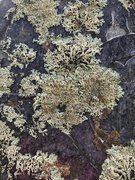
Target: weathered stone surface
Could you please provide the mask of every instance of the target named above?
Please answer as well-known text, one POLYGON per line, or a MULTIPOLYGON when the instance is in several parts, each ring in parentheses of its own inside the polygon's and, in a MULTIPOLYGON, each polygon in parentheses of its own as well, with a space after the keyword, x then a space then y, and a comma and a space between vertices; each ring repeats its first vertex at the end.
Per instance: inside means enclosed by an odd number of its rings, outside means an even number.
MULTIPOLYGON (((115 129, 120 133, 119 143, 123 145, 129 145, 131 139, 135 139, 135 11, 134 9, 129 12, 127 12, 117 0, 108 0, 108 4, 104 10, 104 23, 98 36, 102 39, 103 43, 101 55, 97 57, 101 60, 102 66, 110 67, 111 68, 120 74, 121 80, 121 85, 124 91, 124 95, 113 110, 107 117, 106 119, 101 121, 101 128, 105 130, 109 133, 115 129), (112 12, 115 12, 114 18, 115 28, 113 27, 112 20, 112 12), (107 32, 111 33, 111 39, 107 40, 108 37, 107 32)), ((69 180, 94 180, 98 179, 101 170, 101 166, 107 155, 103 152, 97 150, 93 142, 94 138, 93 127, 92 129, 93 122, 91 118, 90 121, 86 121, 72 129, 71 136, 68 136, 62 133, 59 130, 51 128, 48 124, 48 135, 44 137, 40 135, 36 140, 27 133, 29 132, 21 133, 14 126, 16 136, 22 137, 20 145, 22 154, 28 153, 35 154, 37 150, 41 150, 44 152, 55 153, 62 162, 68 162, 71 167, 71 176, 64 179, 69 180), (94 175, 91 175, 92 171, 94 175)), ((0 40, 2 40, 9 35, 12 39, 11 47, 9 50, 11 53, 17 43, 26 43, 29 47, 34 49, 37 53, 36 61, 30 65, 29 64, 26 69, 21 70, 17 67, 10 69, 14 75, 15 81, 11 88, 11 95, 3 95, 0 99, 0 104, 7 104, 10 100, 17 111, 23 113, 25 118, 28 119, 27 128, 31 126, 32 122, 33 106, 33 98, 31 97, 27 98, 19 97, 16 92, 20 89, 20 83, 23 73, 25 76, 29 75, 31 70, 35 69, 42 73, 45 73, 43 57, 45 51, 41 45, 32 42, 33 38, 37 38, 38 35, 32 25, 28 22, 27 17, 11 24, 12 14, 8 21, 4 17, 8 9, 14 6, 11 0, 2 0, 0 3, 0 40)), ((55 35, 62 34, 62 36, 68 36, 68 34, 60 24, 57 28, 50 27, 50 32, 54 32, 55 35)), ((0 48, 0 67, 6 67, 9 63, 7 59, 7 54, 3 53, 0 48)), ((61 1, 58 13, 61 13, 68 1, 61 1)), ((34 178, 26 176, 20 176, 24 178, 20 180, 30 179, 34 178)), ((0 177, 2 180, 6 180, 6 176, 5 174, 0 177)), ((86 0, 82 2, 87 2, 86 0)))

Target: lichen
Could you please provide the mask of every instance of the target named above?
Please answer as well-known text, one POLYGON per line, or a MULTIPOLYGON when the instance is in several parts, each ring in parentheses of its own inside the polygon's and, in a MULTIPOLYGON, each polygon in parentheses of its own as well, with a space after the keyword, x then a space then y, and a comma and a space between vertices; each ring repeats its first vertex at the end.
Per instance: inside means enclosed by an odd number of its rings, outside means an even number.
POLYGON ((10 87, 13 83, 14 82, 11 74, 10 69, 5 67, 6 68, 0 68, 0 96, 1 98, 3 94, 10 94, 10 87))
POLYGON ((23 173, 27 173, 29 176, 33 177, 38 180, 44 179, 49 180, 56 180, 56 179, 60 180, 64 180, 65 179, 60 176, 62 175, 59 169, 56 165, 55 163, 57 162, 57 156, 54 154, 52 154, 48 155, 48 153, 44 153, 41 151, 37 151, 35 155, 33 157, 30 153, 22 155, 19 151, 20 149, 20 147, 15 145, 10 145, 12 146, 7 147, 4 152, 7 158, 8 163, 7 163, 5 167, 1 167, 3 168, 3 172, 4 174, 4 170, 7 169, 8 176, 7 180, 13 179, 13 175, 14 173, 14 177, 17 178, 17 176, 23 173), (47 174, 44 167, 46 166, 51 167, 53 168, 49 168, 49 172, 47 174), (13 168, 17 170, 13 173, 13 168))
POLYGON ((88 3, 84 3, 81 1, 77 0, 74 2, 69 2, 67 7, 65 7, 63 20, 64 19, 62 24, 65 28, 65 29, 71 33, 74 33, 81 32, 84 27, 87 31, 98 33, 99 33, 99 26, 101 26, 102 25, 104 21, 102 17, 103 17, 103 9, 106 5, 107 4, 107 0, 89 0, 88 3))
POLYGON ((46 124, 46 122, 50 124, 53 127, 58 128, 63 132, 67 134, 69 134, 70 130, 73 125, 77 125, 83 121, 82 116, 81 118, 81 113, 78 107, 80 102, 79 97, 78 88, 74 85, 72 81, 72 77, 67 78, 63 76, 52 76, 42 75, 40 82, 40 86, 42 89, 42 93, 38 93, 36 97, 34 99, 34 104, 33 104, 35 112, 33 116, 34 119, 38 117, 38 121, 35 121, 36 124, 39 132, 43 134, 46 124), (40 108, 37 107, 41 106, 40 107, 40 108))
POLYGON ((97 61, 92 61, 90 65, 89 64, 89 69, 84 71, 83 69, 77 69, 76 71, 76 75, 78 82, 78 86, 80 97, 80 102, 81 104, 84 103, 84 107, 85 111, 90 113, 92 117, 99 117, 103 115, 104 111, 104 110, 108 110, 110 113, 113 109, 115 105, 116 106, 117 105, 116 100, 118 100, 123 96, 123 92, 122 89, 119 84, 120 84, 120 77, 118 73, 114 71, 109 68, 103 67, 101 67, 97 61))
MULTIPOLYGON (((24 44, 17 44, 11 54, 6 51, 10 47, 11 39, 1 42, 2 47, 8 55, 8 59, 10 60, 10 66, 6 68, 0 68, 0 97, 5 93, 10 94, 10 90, 9 88, 13 83, 12 76, 10 70, 15 70, 14 66, 17 66, 22 69, 16 77, 20 79, 15 81, 20 87, 17 91, 17 97, 25 101, 28 97, 33 106, 34 113, 31 113, 33 123, 27 119, 25 120, 20 110, 20 106, 12 106, 4 104, 0 105, 1 116, 2 120, 0 120, 0 141, 1 145, 0 150, 2 153, 0 163, 3 174, 7 173, 8 179, 18 178, 19 174, 27 173, 31 178, 51 180, 64 180, 61 172, 63 168, 62 164, 57 163, 57 156, 53 154, 48 155, 48 154, 38 150, 35 155, 27 154, 21 154, 21 147, 18 145, 19 139, 15 137, 15 133, 13 127, 17 128, 17 133, 22 135, 20 139, 21 141, 26 132, 31 136, 37 138, 40 132, 43 136, 47 134, 47 124, 51 125, 52 128, 58 128, 62 132, 69 135, 73 126, 82 123, 87 119, 85 115, 88 113, 95 118, 101 119, 105 111, 108 115, 118 103, 115 102, 122 97, 123 93, 122 89, 120 86, 120 78, 119 74, 109 68, 101 67, 99 61, 95 56, 100 54, 102 43, 100 38, 94 38, 88 33, 90 32, 99 33, 99 28, 103 23, 103 9, 107 3, 107 0, 88 0, 87 4, 77 0, 74 2, 69 2, 67 6, 64 10, 63 19, 61 19, 61 14, 57 15, 57 8, 60 2, 56 0, 12 0, 16 7, 9 9, 5 17, 8 19, 10 13, 13 13, 12 23, 24 17, 32 24, 39 36, 37 42, 42 45, 47 53, 44 56, 44 67, 47 72, 46 74, 40 73, 37 70, 33 69, 27 77, 27 67, 29 63, 35 66, 36 56, 36 51, 24 44), (61 23, 71 36, 67 37, 58 36, 56 37, 50 36, 49 32, 49 28, 60 24, 61 23), (49 41, 52 42, 48 45, 49 41), (6 164, 2 164, 6 161, 6 164)), ((66 166, 68 171, 67 170, 69 176, 69 166, 66 166)))
POLYGON ((7 122, 3 122, 1 119, 0 122, 0 164, 2 173, 5 171, 6 165, 3 165, 3 160, 4 160, 6 156, 5 154, 5 150, 9 147, 13 145, 13 146, 18 144, 19 140, 19 138, 16 138, 14 135, 14 130, 11 130, 6 123, 7 122))
POLYGON ((11 42, 11 37, 6 37, 6 39, 0 41, 0 48, 4 51, 5 51, 10 48, 11 42))
POLYGON ((99 179, 102 180, 112 180, 116 179, 123 180, 123 179, 130 180, 134 180, 135 178, 135 143, 132 139, 131 144, 131 145, 126 147, 120 146, 114 146, 113 144, 112 148, 107 150, 108 157, 104 162, 102 166, 102 171, 99 179))
POLYGON ((79 34, 71 38, 66 38, 60 39, 53 41, 57 48, 56 50, 52 52, 49 49, 48 51, 45 55, 44 59, 45 63, 45 67, 48 72, 57 71, 60 73, 60 72, 67 71, 71 71, 69 72, 75 71, 75 69, 79 66, 87 66, 93 57, 94 59, 95 55, 101 54, 100 53, 102 44, 101 39, 96 38, 92 38, 91 35, 83 36, 85 35, 79 34))
MULTIPOLYGON (((14 108, 10 106, 6 105, 1 105, 0 108, 1 116, 2 118, 6 118, 8 122, 9 122, 13 123, 16 127, 20 129, 20 133, 21 132, 25 129, 25 125, 26 121, 23 116, 22 114, 18 113, 16 113, 14 108)), ((15 108, 18 109, 18 107, 15 108)))
POLYGON ((48 35, 48 28, 59 24, 62 16, 57 14, 57 9, 56 9, 59 4, 59 1, 49 0, 39 0, 41 1, 33 0, 27 2, 23 0, 11 0, 17 5, 16 9, 15 14, 13 17, 12 21, 16 21, 20 19, 20 18, 24 18, 24 16, 27 16, 28 21, 35 27, 36 31, 39 35, 39 41, 38 41, 40 44, 44 42, 46 39, 48 35))
POLYGON ((38 80, 39 87, 41 88, 42 92, 37 94, 35 98, 34 97, 34 102, 33 106, 35 111, 33 118, 37 120, 33 122, 37 125, 38 131, 42 134, 45 129, 47 122, 53 127, 58 128, 64 133, 69 134, 73 125, 77 125, 81 123, 87 119, 84 115, 85 112, 89 112, 91 116, 96 117, 102 117, 104 110, 111 112, 113 107, 117 105, 116 100, 118 100, 123 94, 122 88, 119 86, 120 80, 118 73, 112 71, 111 69, 100 66, 98 60, 91 60, 87 68, 83 68, 79 67, 73 72, 69 74, 65 73, 64 75, 59 74, 45 75, 47 74, 41 75, 41 80, 38 80))
POLYGON ((122 3, 123 7, 128 11, 135 6, 135 0, 117 0, 122 3))
POLYGON ((12 53, 13 54, 9 54, 9 57, 12 62, 13 63, 9 66, 17 66, 21 68, 22 69, 23 67, 27 67, 27 66, 29 63, 34 61, 36 57, 36 53, 33 49, 28 47, 26 44, 20 43, 17 45, 16 43, 15 48, 12 53))
POLYGON ((35 96, 38 88, 38 82, 40 79, 40 73, 34 70, 32 70, 31 74, 28 76, 22 79, 20 83, 21 88, 19 90, 19 95, 25 97, 35 96))
POLYGON ((9 146, 12 145, 17 145, 19 141, 19 138, 14 137, 14 130, 11 130, 6 123, 7 122, 3 122, 1 119, 0 121, 0 145, 2 150, 3 150, 9 146))

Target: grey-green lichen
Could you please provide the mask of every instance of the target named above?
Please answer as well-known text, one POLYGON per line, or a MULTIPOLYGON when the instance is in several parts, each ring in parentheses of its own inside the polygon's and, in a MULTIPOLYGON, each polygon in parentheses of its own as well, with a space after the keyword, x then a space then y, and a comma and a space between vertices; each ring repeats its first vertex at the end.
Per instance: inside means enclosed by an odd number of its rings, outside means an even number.
POLYGON ((38 82, 40 79, 40 73, 38 71, 34 70, 32 70, 31 74, 28 76, 22 79, 20 84, 21 88, 19 90, 19 95, 22 96, 27 97, 32 96, 36 96, 36 94, 38 87, 38 82))
POLYGON ((113 179, 122 180, 134 180, 135 178, 135 143, 132 139, 131 144, 131 145, 126 147, 120 146, 114 146, 113 144, 112 148, 107 150, 108 157, 105 161, 102 166, 102 171, 99 179, 102 180, 115 180, 113 179))
POLYGON ((14 130, 11 130, 6 123, 7 122, 3 122, 1 119, 0 121, 0 164, 2 173, 5 171, 6 165, 4 165, 3 166, 2 161, 6 156, 5 151, 8 147, 12 146, 16 146, 18 144, 19 140, 19 138, 16 138, 14 135, 14 130))
POLYGON ((26 172, 29 176, 33 177, 38 180, 44 179, 49 180, 63 180, 65 179, 61 177, 61 174, 58 168, 55 164, 55 163, 57 160, 57 156, 54 154, 52 154, 48 155, 48 153, 44 153, 41 151, 37 151, 35 155, 33 157, 30 153, 22 155, 19 151, 20 149, 20 147, 15 145, 11 145, 4 150, 4 154, 6 155, 7 159, 7 164, 4 166, 2 168, 3 174, 6 169, 7 171, 8 176, 7 180, 9 180, 13 179, 13 172, 12 174, 13 168, 16 168, 16 171, 14 172, 14 176, 16 179, 18 175, 23 173, 26 172), (47 166, 48 165, 48 169, 49 173, 45 172, 45 166, 47 166), (50 165, 51 168, 49 168, 50 165))
POLYGON ((103 17, 103 9, 106 5, 107 4, 107 0, 88 0, 88 3, 84 3, 81 1, 77 0, 74 2, 69 2, 67 7, 65 7, 63 18, 64 19, 62 24, 65 28, 68 31, 74 33, 81 32, 81 30, 85 27, 87 31, 98 33, 99 33, 99 25, 100 27, 103 23, 104 22, 103 17))
POLYGON ((11 37, 6 37, 6 39, 0 41, 0 49, 1 49, 6 52, 6 50, 10 48, 11 42, 11 37))
POLYGON ((3 94, 9 94, 10 92, 10 87, 13 83, 14 82, 11 74, 10 69, 5 67, 6 68, 0 68, 0 96, 1 98, 3 94))
MULTIPOLYGON (((2 118, 6 118, 8 122, 9 122, 13 123, 16 127, 20 129, 20 133, 21 132, 25 129, 25 125, 26 121, 23 116, 22 114, 18 113, 16 113, 14 108, 12 106, 4 105, 0 105, 0 109, 1 115, 2 118)), ((15 108, 18 109, 18 107, 15 108)))
POLYGON ((26 68, 29 63, 34 61, 36 57, 36 53, 33 49, 28 47, 27 45, 23 43, 20 43, 15 45, 15 49, 13 50, 12 54, 9 54, 9 57, 12 62, 11 66, 17 66, 21 68, 21 69, 25 66, 26 68))
POLYGON ((82 111, 80 111, 79 107, 81 107, 79 96, 78 88, 74 85, 74 79, 71 77, 67 77, 69 78, 59 75, 60 76, 42 75, 40 82, 40 86, 42 89, 42 93, 38 93, 34 99, 34 104, 33 104, 35 112, 33 116, 34 120, 38 118, 38 121, 35 121, 38 131, 43 134, 46 126, 46 123, 48 123, 53 127, 58 128, 63 132, 67 134, 69 134, 70 130, 73 125, 78 125, 78 124, 83 122, 85 118, 83 120, 82 115, 82 111))
MULTIPOLYGON (((61 15, 57 15, 57 8, 59 5, 59 1, 49 0, 29 0, 12 0, 16 6, 8 11, 7 18, 10 12, 14 12, 13 21, 11 22, 18 20, 27 16, 28 21, 35 27, 36 31, 39 35, 38 42, 41 44, 46 41, 47 37, 49 34, 48 28, 59 25, 62 22, 66 30, 73 34, 73 37, 53 39, 52 42, 56 46, 56 50, 52 52, 48 50, 44 57, 45 65, 48 74, 42 74, 33 69, 30 75, 22 79, 20 85, 19 96, 26 97, 34 97, 33 102, 34 113, 32 119, 34 124, 29 129, 29 134, 36 138, 38 133, 44 135, 47 133, 46 124, 50 124, 53 128, 58 128, 64 133, 69 134, 73 125, 77 125, 86 120, 85 113, 87 112, 94 117, 101 117, 106 109, 110 112, 116 104, 116 100, 119 100, 123 94, 122 88, 120 86, 120 78, 119 74, 105 67, 101 67, 98 60, 96 60, 95 56, 100 54, 102 43, 99 38, 94 38, 90 35, 84 35, 77 33, 82 31, 83 27, 87 31, 99 33, 99 28, 103 23, 103 8, 105 7, 107 0, 88 0, 88 4, 78 0, 73 3, 70 1, 64 11, 63 20, 61 21, 61 15)), ((4 120, 8 123, 14 124, 21 132, 24 131, 27 123, 22 114, 18 111, 18 107, 13 107, 6 105, 1 106, 1 117, 3 121, 0 120, 0 138, 2 157, 6 158, 7 164, 2 166, 2 173, 8 172, 8 179, 12 179, 13 174, 15 178, 20 174, 26 171, 27 174, 37 179, 42 179, 63 180, 59 171, 58 167, 53 164, 57 161, 57 157, 53 154, 49 155, 38 150, 35 156, 28 154, 23 155, 19 152, 21 148, 18 146, 19 138, 14 138, 14 130, 10 129, 4 120), (44 171, 44 166, 50 164, 49 175, 44 171)), ((14 47, 12 54, 8 54, 11 61, 10 67, 14 70, 14 66, 18 66, 21 68, 26 68, 30 61, 32 64, 36 57, 36 52, 25 44, 20 43, 14 47)), ((9 88, 13 82, 9 68, 0 68, 0 97, 5 93, 10 94, 10 90, 9 88)), ((7 43, 3 44, 3 48, 9 49, 11 41, 8 39, 7 43)))
POLYGON ((22 155, 19 151, 20 151, 21 147, 18 146, 19 140, 19 138, 16 138, 14 135, 14 130, 11 130, 6 123, 0 120, 0 159, 1 173, 7 173, 7 180, 12 180, 14 174, 14 178, 17 178, 18 175, 22 173, 27 172, 27 174, 33 177, 38 180, 43 179, 43 178, 49 180, 63 180, 65 179, 61 177, 61 173, 56 163, 57 161, 57 156, 54 154, 52 154, 48 155, 48 153, 44 153, 40 151, 37 151, 35 155, 33 157, 30 153, 22 155), (2 161, 5 157, 6 159, 6 164, 2 164, 2 161), (48 172, 44 171, 46 170, 45 167, 47 168, 48 165, 48 172), (16 171, 13 170, 17 169, 16 170, 16 171))
POLYGON ((135 5, 135 0, 117 0, 122 3, 123 7, 128 11, 129 11, 129 9, 133 8, 135 5))
POLYGON ((19 138, 16 138, 14 135, 14 130, 11 130, 6 123, 7 122, 3 122, 1 119, 0 122, 0 146, 1 148, 0 151, 1 149, 3 154, 4 148, 5 150, 8 146, 13 145, 17 145, 19 141, 19 138))
POLYGON ((15 11, 16 13, 14 14, 13 21, 19 20, 20 18, 24 18, 24 16, 27 16, 29 22, 35 27, 36 31, 39 35, 39 42, 40 44, 44 42, 46 39, 48 35, 48 28, 54 26, 59 25, 59 24, 61 20, 61 15, 58 15, 57 12, 57 6, 59 5, 59 1, 49 0, 31 0, 28 2, 24 0, 12 0, 16 5, 17 6, 15 11))
POLYGON ((79 34, 71 38, 59 39, 52 42, 56 45, 57 49, 56 50, 52 52, 48 50, 48 51, 45 55, 44 59, 45 63, 45 68, 50 72, 54 71, 58 71, 59 73, 63 71, 75 71, 75 69, 79 66, 87 66, 93 57, 94 59, 95 55, 101 54, 100 53, 102 44, 101 39, 97 38, 92 38, 91 35, 87 35, 85 36, 81 34, 79 34))
MULTIPOLYGON (((35 112, 33 116, 33 120, 39 132, 43 134, 46 133, 46 123, 49 123, 52 127, 59 128, 63 133, 69 134, 73 125, 77 125, 81 123, 87 119, 84 115, 85 112, 89 112, 91 116, 95 117, 99 117, 103 115, 105 109, 109 112, 113 111, 113 107, 117 105, 116 100, 118 100, 122 97, 123 93, 122 89, 119 84, 120 82, 120 76, 114 71, 110 69, 105 67, 101 67, 97 60, 92 60, 87 66, 87 68, 78 67, 74 72, 67 73, 63 74, 57 74, 53 73, 48 75, 43 73, 39 79, 38 79, 37 83, 42 92, 37 94, 34 99, 34 103, 33 105, 35 112)), ((27 89, 26 92, 24 91, 27 95, 27 89)))

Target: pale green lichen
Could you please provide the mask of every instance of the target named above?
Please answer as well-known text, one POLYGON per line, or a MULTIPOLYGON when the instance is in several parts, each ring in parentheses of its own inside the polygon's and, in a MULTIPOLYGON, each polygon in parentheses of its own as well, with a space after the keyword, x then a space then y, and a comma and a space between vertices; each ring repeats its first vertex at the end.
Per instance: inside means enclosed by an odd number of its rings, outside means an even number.
POLYGON ((133 8, 135 5, 135 0, 117 0, 122 3, 123 7, 128 11, 129 11, 129 9, 133 8))
POLYGON ((107 0, 89 0, 88 3, 84 3, 81 1, 77 0, 74 2, 69 2, 67 7, 65 7, 63 18, 64 20, 62 24, 65 28, 68 31, 74 33, 81 32, 81 30, 85 27, 87 31, 98 33, 99 33, 99 26, 101 26, 102 25, 104 21, 102 17, 103 17, 103 9, 106 5, 107 4, 107 0))
MULTIPOLYGON (((23 115, 19 113, 19 114, 14 111, 16 110, 12 107, 7 105, 1 105, 0 108, 1 116, 7 119, 7 121, 13 123, 16 127, 20 129, 20 133, 21 132, 25 129, 25 125, 26 121, 23 116, 23 115)), ((15 108, 18 109, 18 107, 15 108)))
POLYGON ((23 0, 12 0, 17 6, 15 15, 13 17, 13 21, 19 20, 20 18, 24 18, 25 14, 27 17, 29 22, 35 27, 36 31, 39 35, 39 42, 40 44, 44 42, 46 39, 48 35, 48 28, 54 26, 59 25, 59 24, 61 20, 61 15, 58 15, 57 13, 57 9, 56 9, 59 4, 59 1, 49 0, 39 0, 41 1, 34 0, 30 0, 30 2, 26 2, 23 0))
POLYGON ((48 155, 48 153, 44 153, 41 151, 37 151, 35 155, 33 157, 32 155, 28 153, 23 155, 19 152, 20 148, 19 146, 12 145, 8 147, 7 147, 4 152, 7 158, 7 162, 8 161, 6 165, 2 167, 2 171, 4 174, 4 172, 7 168, 7 172, 8 176, 7 180, 9 180, 13 179, 13 168, 17 169, 16 170, 14 173, 14 177, 17 178, 18 175, 23 173, 26 172, 29 176, 33 177, 38 180, 44 179, 49 180, 56 180, 56 176, 59 180, 63 180, 65 179, 61 177, 61 174, 58 168, 55 164, 57 160, 57 156, 54 154, 52 154, 48 155), (45 166, 48 166, 48 171, 50 172, 45 172, 45 166), (52 168, 49 168, 50 167, 52 168))
POLYGON ((10 87, 13 83, 12 74, 11 76, 10 69, 8 68, 0 68, 0 96, 1 98, 3 94, 10 94, 10 87))
POLYGON ((36 52, 31 48, 29 48, 26 44, 20 43, 17 45, 15 45, 15 48, 12 53, 13 54, 9 54, 9 57, 12 62, 13 63, 9 66, 17 66, 22 69, 25 65, 26 68, 29 63, 34 61, 36 57, 36 52))
POLYGON ((114 146, 113 144, 112 148, 107 150, 108 157, 105 161, 102 166, 102 171, 99 179, 102 180, 115 180, 113 179, 122 180, 134 180, 135 178, 135 143, 132 139, 131 144, 131 145, 126 147, 120 146, 114 146))
POLYGON ((22 96, 26 97, 29 96, 35 96, 38 88, 38 82, 40 79, 40 73, 35 70, 32 70, 32 73, 28 76, 22 79, 20 84, 21 88, 19 90, 19 95, 22 96))
POLYGON ((100 53, 102 44, 101 39, 96 38, 92 38, 91 35, 83 36, 85 35, 79 34, 71 38, 59 39, 52 42, 56 45, 57 49, 53 52, 49 51, 45 54, 44 60, 45 62, 45 66, 49 72, 56 71, 62 72, 63 71, 75 71, 75 69, 79 66, 87 66, 93 57, 94 59, 95 55, 101 54, 100 53))
POLYGON ((3 150, 9 146, 12 145, 17 145, 19 141, 19 138, 14 137, 14 130, 11 130, 6 123, 7 122, 3 122, 1 119, 0 121, 0 145, 2 150, 3 150))
POLYGON ((4 52, 5 51, 10 48, 11 42, 11 37, 6 37, 6 39, 0 41, 0 50, 1 48, 4 52))
POLYGON ((17 145, 19 141, 19 138, 16 138, 14 135, 14 130, 11 130, 6 123, 7 122, 4 122, 0 120, 0 159, 1 173, 3 173, 5 171, 6 165, 3 165, 2 161, 6 156, 5 154, 5 150, 9 147, 13 145, 17 145))
POLYGON ((33 104, 35 111, 33 118, 38 118, 38 121, 35 121, 37 128, 40 133, 43 133, 44 130, 46 125, 46 122, 50 124, 53 127, 58 128, 63 132, 68 134, 69 133, 72 126, 83 122, 83 118, 81 117, 81 113, 79 109, 78 108, 79 102, 80 104, 79 98, 79 94, 78 89, 73 83, 74 79, 71 77, 67 78, 63 76, 54 76, 42 75, 40 82, 40 86, 42 89, 42 93, 38 93, 36 97, 34 99, 34 104, 33 104), (36 108, 39 107, 40 105, 40 108, 36 108))
POLYGON ((116 100, 118 100, 122 97, 123 93, 122 88, 119 86, 120 80, 119 74, 115 72, 108 68, 100 66, 98 60, 91 60, 87 68, 83 68, 79 67, 74 72, 70 74, 66 73, 62 75, 58 75, 54 73, 51 75, 42 75, 40 80, 38 82, 39 86, 42 90, 42 92, 37 94, 37 95, 34 99, 34 104, 33 104, 35 112, 32 118, 36 119, 35 123, 39 132, 42 133, 45 129, 47 122, 53 127, 58 128, 64 133, 69 134, 73 125, 77 125, 81 123, 87 119, 83 116, 85 112, 89 112, 93 117, 101 117, 106 109, 110 113, 115 105, 117 105, 116 100))
POLYGON ((30 154, 26 154, 22 155, 19 151, 20 151, 21 147, 18 146, 19 140, 19 138, 14 137, 14 130, 11 130, 6 123, 0 120, 0 158, 1 172, 2 174, 7 173, 7 180, 13 180, 13 175, 15 179, 20 174, 27 172, 28 175, 33 177, 38 180, 45 178, 47 180, 53 180, 60 179, 58 180, 63 180, 65 179, 60 176, 62 175, 56 163, 57 161, 57 155, 53 154, 48 155, 48 153, 44 153, 40 151, 37 151, 35 155, 33 156, 30 154), (3 165, 2 160, 6 158, 6 164, 4 163, 3 165), (45 167, 47 167, 48 165, 48 174, 45 170, 45 167))
POLYGON ((76 81, 78 80, 78 86, 80 97, 80 102, 84 107, 85 112, 89 112, 91 116, 95 117, 99 117, 103 115, 105 109, 106 111, 111 112, 116 104, 117 106, 116 100, 118 100, 123 96, 123 92, 122 89, 119 84, 120 84, 120 77, 118 73, 114 71, 109 68, 103 67, 101 67, 97 61, 92 61, 90 65, 89 64, 89 69, 84 71, 83 69, 77 69, 75 74, 77 78, 76 81))

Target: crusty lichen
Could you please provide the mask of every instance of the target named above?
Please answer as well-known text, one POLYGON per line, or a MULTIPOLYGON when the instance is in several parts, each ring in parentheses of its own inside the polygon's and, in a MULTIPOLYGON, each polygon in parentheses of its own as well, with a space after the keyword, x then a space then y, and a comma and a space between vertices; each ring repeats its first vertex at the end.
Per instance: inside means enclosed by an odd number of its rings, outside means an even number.
POLYGON ((9 57, 12 62, 11 66, 17 66, 21 68, 21 69, 25 66, 26 68, 29 63, 34 61, 36 57, 36 53, 33 49, 28 47, 26 44, 20 43, 17 45, 16 43, 15 48, 12 53, 13 54, 9 54, 9 57))
POLYGON ((103 9, 106 5, 107 4, 107 0, 88 0, 88 3, 84 3, 81 1, 77 0, 74 2, 69 2, 67 7, 65 7, 63 18, 64 20, 62 24, 65 28, 68 31, 74 33, 81 32, 81 30, 85 27, 87 31, 98 33, 99 33, 99 26, 101 26, 102 25, 104 21, 102 17, 103 17, 103 9))
POLYGON ((135 178, 135 143, 132 139, 131 144, 131 145, 126 147, 118 146, 112 146, 112 148, 107 150, 108 157, 105 161, 102 166, 102 171, 99 179, 102 180, 112 180, 116 179, 123 180, 134 180, 135 178))
POLYGON ((101 39, 96 38, 92 38, 91 35, 83 36, 85 35, 79 34, 71 38, 65 38, 56 40, 53 42, 56 46, 57 48, 56 50, 52 52, 48 50, 48 52, 46 53, 44 58, 46 70, 50 72, 55 71, 55 72, 58 71, 59 73, 64 71, 68 71, 73 72, 79 66, 87 66, 93 57, 94 59, 95 55, 101 54, 100 53, 102 44, 101 39))
POLYGON ((13 79, 11 74, 10 69, 5 67, 6 68, 0 68, 0 96, 1 98, 3 94, 9 94, 10 92, 10 87, 13 83, 13 79))
POLYGON ((16 12, 13 18, 13 21, 19 20, 20 18, 24 18, 25 14, 27 17, 29 22, 35 27, 36 31, 39 35, 39 42, 40 44, 43 43, 48 35, 48 28, 59 24, 62 16, 57 14, 57 9, 56 9, 59 4, 59 1, 49 0, 31 0, 28 2, 29 1, 19 0, 12 0, 17 6, 16 10, 14 11, 16 12))

